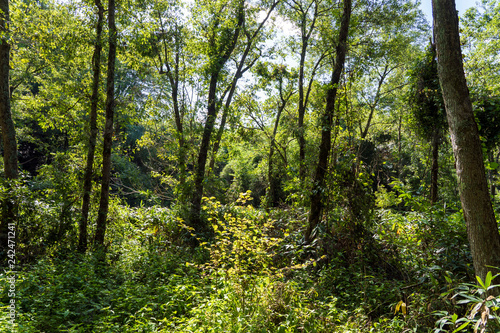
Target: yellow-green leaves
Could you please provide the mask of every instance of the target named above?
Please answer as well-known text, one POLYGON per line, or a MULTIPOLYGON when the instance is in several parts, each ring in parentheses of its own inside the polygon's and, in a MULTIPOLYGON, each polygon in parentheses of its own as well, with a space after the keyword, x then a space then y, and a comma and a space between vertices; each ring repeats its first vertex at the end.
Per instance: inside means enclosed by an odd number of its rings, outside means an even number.
POLYGON ((241 193, 235 203, 224 206, 213 198, 203 197, 203 209, 209 216, 215 235, 214 242, 206 245, 210 253, 210 261, 203 268, 216 271, 223 275, 248 276, 265 273, 272 274, 270 270, 274 248, 283 240, 271 236, 274 221, 266 220, 265 215, 246 204, 251 200, 251 191, 241 193))

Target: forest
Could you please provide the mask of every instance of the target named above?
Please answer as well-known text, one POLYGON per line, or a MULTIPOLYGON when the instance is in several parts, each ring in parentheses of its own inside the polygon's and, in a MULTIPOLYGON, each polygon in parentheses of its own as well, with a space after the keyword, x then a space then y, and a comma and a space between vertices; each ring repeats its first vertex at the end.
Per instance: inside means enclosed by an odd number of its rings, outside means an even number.
POLYGON ((481 0, 463 13, 456 11, 455 0, 432 0, 433 22, 429 22, 415 0, 0 0, 0 149, 3 159, 0 168, 0 332, 274 332, 281 333, 304 332, 500 332, 500 0, 481 0))

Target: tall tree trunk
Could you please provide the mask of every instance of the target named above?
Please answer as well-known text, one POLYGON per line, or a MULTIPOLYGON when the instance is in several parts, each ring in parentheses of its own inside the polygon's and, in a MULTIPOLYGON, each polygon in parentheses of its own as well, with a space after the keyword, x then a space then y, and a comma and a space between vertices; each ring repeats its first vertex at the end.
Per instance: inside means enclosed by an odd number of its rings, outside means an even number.
POLYGON ((268 170, 269 192, 269 200, 268 207, 277 207, 279 203, 278 186, 278 181, 279 182, 276 178, 276 172, 274 168, 273 158, 274 154, 274 150, 276 146, 276 137, 280 119, 283 111, 288 101, 292 94, 291 93, 285 98, 283 98, 281 90, 281 83, 280 85, 280 93, 281 101, 278 107, 278 111, 276 117, 272 135, 268 159, 268 170))
POLYGON ((172 43, 168 37, 169 33, 165 28, 160 12, 157 17, 159 18, 164 52, 164 60, 158 52, 160 66, 160 74, 166 74, 170 84, 172 101, 176 128, 177 133, 176 134, 179 146, 178 151, 179 177, 179 184, 181 189, 181 193, 180 197, 184 198, 184 186, 186 179, 186 147, 183 126, 183 114, 179 100, 180 76, 180 59, 182 55, 183 48, 182 33, 182 27, 175 25, 174 38, 173 45, 174 43, 173 59, 169 60, 169 47, 172 43), (165 64, 166 72, 163 71, 163 64, 165 64))
POLYGON ((176 124, 178 141, 179 147, 178 152, 179 174, 179 178, 180 188, 183 190, 186 179, 186 147, 183 126, 183 118, 182 113, 180 110, 178 92, 178 86, 179 82, 178 79, 173 87, 172 85, 172 96, 174 107, 175 120, 176 124))
MULTIPOLYGON (((178 156, 179 164, 179 181, 182 189, 185 182, 186 176, 186 151, 183 126, 183 115, 180 108, 179 101, 179 84, 180 80, 179 76, 180 56, 180 48, 176 49, 173 66, 175 67, 172 69, 168 60, 168 53, 166 43, 164 39, 165 47, 165 61, 167 69, 167 74, 171 88, 171 96, 173 103, 175 123, 176 124, 177 136, 179 144, 178 156)), ((177 34, 176 38, 180 38, 177 34)), ((175 43, 179 45, 179 42, 175 43)))
POLYGON ((438 161, 439 155, 440 135, 439 130, 435 130, 433 134, 432 141, 432 156, 431 179, 431 185, 430 198, 431 204, 437 203, 438 198, 438 176, 439 166, 438 161))
POLYGON ((9 30, 8 26, 9 16, 9 0, 0 0, 0 12, 4 12, 0 16, 0 30, 3 36, 0 42, 0 123, 2 134, 4 153, 4 171, 7 179, 16 179, 18 176, 18 169, 17 146, 14 123, 13 123, 10 104, 10 87, 9 83, 10 65, 10 45, 7 37, 9 30))
POLYGON ((304 11, 301 6, 297 7, 301 10, 299 12, 302 18, 301 25, 301 48, 299 66, 299 72, 298 91, 299 95, 298 108, 298 125, 297 132, 299 147, 299 178, 301 182, 305 182, 306 172, 306 167, 305 163, 306 155, 306 148, 305 131, 304 120, 308 101, 305 92, 304 81, 305 77, 304 70, 305 62, 310 38, 315 28, 316 21, 319 15, 318 10, 319 3, 314 0, 311 4, 315 3, 314 12, 312 21, 308 32, 306 26, 309 7, 304 11))
MULTIPOLYGON (((7 37, 9 33, 9 29, 8 25, 9 19, 9 0, 0 0, 0 31, 3 36, 0 41, 0 129, 2 134, 4 170, 6 180, 18 179, 18 164, 16 134, 11 112, 10 103, 9 67, 10 59, 10 45, 7 37)), ((9 189, 9 195, 2 201, 2 218, 0 222, 0 263, 2 263, 7 253, 8 237, 8 230, 9 224, 16 222, 15 205, 14 200, 9 189)))
POLYGON ((106 119, 104 132, 103 153, 102 181, 101 188, 101 195, 96 227, 96 231, 94 241, 94 245, 99 248, 103 248, 106 228, 106 223, 109 205, 109 191, 111 175, 111 157, 113 130, 114 104, 115 63, 116 59, 117 41, 117 33, 115 21, 115 0, 108 0, 108 16, 109 38, 108 69, 107 77, 106 114, 106 119))
POLYGON ((207 117, 198 156, 197 164, 194 181, 194 189, 192 198, 191 217, 191 225, 195 230, 196 234, 205 233, 208 231, 206 226, 202 220, 200 215, 201 211, 201 204, 203 193, 203 183, 205 175, 206 163, 207 160, 211 134, 214 127, 216 116, 216 99, 217 85, 219 72, 212 74, 209 88, 207 117))
POLYGON ((304 67, 307 47, 308 45, 308 36, 302 36, 302 45, 300 57, 299 74, 298 91, 299 95, 298 108, 298 117, 297 132, 299 148, 299 178, 301 182, 305 181, 305 148, 306 144, 305 137, 304 118, 305 116, 306 106, 304 100, 304 67))
MULTIPOLYGON (((185 183, 186 175, 186 147, 184 135, 183 124, 183 118, 182 114, 180 110, 178 92, 179 85, 178 72, 178 63, 176 63, 176 79, 170 79, 171 83, 172 92, 171 94, 173 103, 175 119, 179 148, 178 152, 179 172, 179 179, 180 187, 183 188, 185 183)), ((178 62, 178 56, 176 60, 178 62)))
POLYGON ((342 73, 344 66, 347 50, 347 42, 352 5, 351 0, 344 0, 342 17, 339 34, 338 44, 336 50, 336 58, 329 89, 328 88, 325 111, 322 117, 322 133, 317 166, 313 182, 313 188, 311 196, 311 204, 308 227, 305 232, 305 243, 308 244, 312 239, 311 235, 313 230, 319 222, 322 210, 322 195, 325 183, 324 179, 328 166, 328 158, 330 154, 331 146, 331 136, 335 107, 336 96, 342 73))
POLYGON ((402 147, 402 118, 401 114, 398 118, 398 149, 397 168, 397 179, 400 180, 401 180, 401 173, 402 147))
POLYGON ((214 172, 215 165, 216 159, 224 131, 227 120, 227 116, 229 112, 233 96, 236 89, 238 79, 240 78, 242 74, 241 72, 243 63, 247 53, 248 47, 237 69, 235 76, 232 81, 228 96, 224 105, 221 118, 220 125, 217 131, 213 146, 211 159, 209 163, 209 172, 214 172))
MULTIPOLYGON (((269 187, 268 202, 267 207, 278 207, 279 202, 278 187, 278 180, 275 176, 276 172, 274 168, 273 158, 274 152, 274 144, 275 136, 273 133, 272 141, 269 152, 268 161, 268 175, 269 187)), ((280 111, 278 113, 275 124, 276 129, 279 122, 280 111)))
POLYGON ((98 10, 98 19, 96 27, 96 42, 94 48, 94 52, 92 60, 93 72, 92 94, 91 98, 90 119, 90 128, 89 145, 87 155, 87 159, 84 178, 82 208, 82 214, 79 227, 79 236, 78 251, 81 253, 85 253, 87 246, 87 230, 88 218, 92 185, 93 166, 94 162, 97 133, 97 112, 98 108, 101 58, 102 46, 102 33, 104 17, 104 8, 100 0, 96 0, 95 4, 98 10))
POLYGON ((171 88, 171 96, 173 103, 175 121, 177 133, 177 137, 179 146, 178 152, 179 174, 179 180, 181 191, 181 197, 184 197, 184 186, 186 178, 186 147, 183 126, 183 114, 181 111, 179 103, 179 84, 180 80, 179 75, 180 55, 180 51, 178 48, 176 51, 173 71, 168 62, 167 51, 167 47, 165 44, 165 59, 167 70, 167 74, 171 88))
MULTIPOLYGON (((240 0, 240 3, 237 15, 238 21, 231 39, 228 44, 221 48, 225 53, 216 56, 215 65, 211 74, 210 79, 208 95, 208 99, 207 116, 198 155, 197 163, 194 178, 194 187, 191 200, 191 206, 189 219, 190 221, 190 226, 194 228, 195 234, 200 236, 206 234, 210 231, 208 225, 201 219, 201 205, 203 193, 203 184, 205 177, 206 165, 211 138, 217 116, 217 87, 220 74, 224 66, 235 49, 238 39, 240 31, 244 23, 244 0, 240 0)), ((197 240, 193 240, 193 245, 197 244, 197 240)))
POLYGON ((225 128, 230 107, 237 85, 238 80, 242 77, 242 75, 252 67, 258 59, 258 57, 252 60, 248 66, 244 67, 246 59, 251 50, 254 43, 260 32, 274 10, 281 0, 275 0, 272 4, 265 17, 261 22, 252 35, 247 31, 245 32, 247 39, 247 43, 244 51, 237 66, 237 69, 232 81, 227 99, 224 106, 219 128, 216 135, 213 146, 211 159, 209 165, 209 172, 213 172, 215 165, 217 155, 225 128))
POLYGON ((388 64, 386 64, 384 68, 383 74, 379 74, 379 78, 377 88, 376 94, 373 103, 371 103, 367 102, 368 105, 370 109, 370 111, 367 122, 364 129, 361 133, 361 139, 363 140, 367 137, 368 131, 369 131, 375 110, 382 96, 381 89, 386 77, 393 70, 391 69, 390 69, 388 64))
POLYGON ((462 206, 467 226, 468 237, 476 275, 484 279, 488 271, 498 272, 499 271, 488 266, 500 267, 500 236, 490 198, 483 160, 482 148, 463 69, 462 58, 460 44, 458 18, 454 0, 433 0, 433 6, 434 26, 436 38, 438 63, 438 72, 447 114, 455 160, 462 206))

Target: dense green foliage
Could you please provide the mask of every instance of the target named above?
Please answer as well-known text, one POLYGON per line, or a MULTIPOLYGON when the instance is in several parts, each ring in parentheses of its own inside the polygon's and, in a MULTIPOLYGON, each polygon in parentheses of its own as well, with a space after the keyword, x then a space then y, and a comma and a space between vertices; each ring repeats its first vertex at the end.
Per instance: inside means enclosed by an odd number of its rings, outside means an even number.
MULTIPOLYGON (((93 1, 11 0, 11 104, 19 147, 20 179, 7 181, 0 169, 0 199, 12 198, 16 205, 15 284, 11 268, 0 270, 0 332, 270 332, 474 332, 500 332, 500 298, 491 295, 498 278, 476 279, 474 274, 439 87, 434 52, 427 45, 431 32, 415 2, 407 0, 354 0, 345 67, 338 87, 331 136, 332 144, 324 186, 317 190, 312 182, 322 133, 322 117, 335 57, 343 2, 326 0, 256 1, 117 1, 118 46, 115 79, 115 120, 112 155, 111 192, 104 248, 92 247, 99 203, 102 163, 108 30, 104 26, 97 124, 98 129, 88 223, 89 248, 84 254, 77 251, 83 184, 90 132, 89 126, 97 10, 93 1), (321 191, 323 210, 309 244, 304 243, 312 191, 321 191), (200 178, 203 196, 198 217, 206 227, 201 235, 192 222, 193 194, 200 178), (209 142, 204 171, 197 175, 201 142, 209 142), (439 196, 432 204, 427 195, 434 179, 439 185, 439 196), (438 154, 430 154, 436 132, 439 140, 438 154), (15 299, 15 326, 11 324, 11 300, 15 299), (439 163, 436 180, 431 174, 434 162, 439 163)), ((500 93, 498 42, 499 1, 484 0, 461 17, 465 65, 480 130, 495 211, 500 212, 498 193, 500 93)))

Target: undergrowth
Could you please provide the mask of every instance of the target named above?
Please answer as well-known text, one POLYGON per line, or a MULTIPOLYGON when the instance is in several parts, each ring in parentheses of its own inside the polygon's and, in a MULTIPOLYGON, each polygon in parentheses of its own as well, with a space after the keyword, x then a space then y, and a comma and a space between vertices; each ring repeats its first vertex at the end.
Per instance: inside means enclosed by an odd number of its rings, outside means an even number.
MULTIPOLYGON (((434 207, 417 212, 392 209, 380 209, 362 238, 348 242, 338 236, 339 224, 323 232, 312 245, 305 246, 301 237, 305 225, 304 212, 293 207, 268 212, 252 207, 250 193, 245 193, 232 203, 222 204, 214 199, 205 198, 204 209, 216 236, 196 249, 184 245, 185 226, 174 211, 166 208, 129 208, 115 204, 109 230, 108 251, 104 262, 91 251, 82 256, 54 245, 36 259, 24 263, 18 271, 16 284, 17 316, 15 321, 18 332, 431 332, 437 328, 442 332, 451 332, 456 328, 450 319, 465 318, 470 309, 453 297, 456 289, 463 295, 473 295, 474 290, 464 291, 464 283, 473 282, 464 224, 460 212, 434 207)), ((9 316, 8 280, 5 272, 0 275, 1 299, 0 318, 5 319, 9 316)), ((0 332, 12 331, 6 319, 0 322, 0 332)), ((492 312, 496 303, 490 302, 492 312)))

